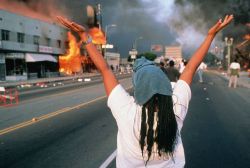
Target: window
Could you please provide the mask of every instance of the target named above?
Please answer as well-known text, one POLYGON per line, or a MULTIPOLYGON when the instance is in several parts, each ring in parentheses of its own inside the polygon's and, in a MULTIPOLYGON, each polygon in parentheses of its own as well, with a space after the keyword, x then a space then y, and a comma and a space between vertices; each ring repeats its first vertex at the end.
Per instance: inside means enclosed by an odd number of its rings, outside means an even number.
POLYGON ((65 47, 65 49, 69 49, 69 41, 65 41, 64 45, 65 47))
POLYGON ((57 40, 58 48, 61 48, 61 40, 57 40))
POLYGON ((20 43, 24 43, 24 33, 17 33, 17 41, 20 43))
POLYGON ((51 39, 50 38, 46 38, 47 44, 47 46, 51 46, 51 39))
POLYGON ((37 36, 33 36, 33 44, 39 45, 39 38, 41 37, 37 36))
POLYGON ((10 31, 6 30, 1 30, 1 38, 2 36, 1 40, 8 41, 9 41, 9 37, 10 31))

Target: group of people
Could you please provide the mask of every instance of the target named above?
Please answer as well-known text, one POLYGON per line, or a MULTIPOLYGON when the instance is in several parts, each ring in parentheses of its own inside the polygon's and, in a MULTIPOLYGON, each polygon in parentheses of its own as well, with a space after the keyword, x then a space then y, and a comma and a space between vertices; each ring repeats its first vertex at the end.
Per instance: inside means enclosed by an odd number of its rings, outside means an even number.
POLYGON ((218 20, 216 24, 210 28, 204 40, 188 62, 185 68, 178 78, 172 78, 177 81, 173 89, 170 82, 170 76, 169 79, 160 68, 156 66, 154 62, 148 60, 143 57, 135 61, 133 68, 133 74, 132 79, 134 91, 133 97, 121 85, 101 54, 93 43, 91 38, 85 28, 62 17, 58 17, 58 20, 64 25, 79 35, 81 40, 81 45, 84 45, 90 57, 102 75, 105 89, 108 97, 108 105, 116 121, 118 127, 117 140, 117 146, 116 167, 121 168, 140 168, 144 167, 153 168, 164 168, 168 167, 175 168, 182 168, 185 164, 185 157, 181 134, 181 130, 188 110, 189 102, 191 98, 191 91, 190 87, 194 74, 205 56, 216 34, 229 24, 233 19, 233 15, 226 15, 224 19, 218 20))
MULTIPOLYGON (((169 79, 171 83, 171 84, 173 88, 176 82, 177 82, 185 68, 188 62, 189 61, 187 61, 183 59, 181 63, 180 62, 178 70, 175 66, 175 64, 174 60, 172 60, 168 61, 167 67, 164 63, 165 62, 160 62, 160 67, 165 74, 166 74, 169 79)), ((202 61, 198 67, 196 72, 198 73, 199 78, 199 82, 202 83, 203 83, 203 71, 207 69, 207 65, 203 62, 202 61)))

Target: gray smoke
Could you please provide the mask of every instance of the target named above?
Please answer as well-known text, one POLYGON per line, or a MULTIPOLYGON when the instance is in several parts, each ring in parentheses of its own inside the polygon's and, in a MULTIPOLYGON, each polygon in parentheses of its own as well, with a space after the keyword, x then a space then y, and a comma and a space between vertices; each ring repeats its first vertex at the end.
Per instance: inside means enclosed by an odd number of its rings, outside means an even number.
POLYGON ((59 15, 66 16, 67 14, 66 10, 62 7, 60 9, 55 6, 57 6, 55 2, 57 2, 54 0, 1 0, 0 7, 0 9, 8 10, 8 11, 37 19, 39 19, 48 22, 54 22, 57 15, 59 15))

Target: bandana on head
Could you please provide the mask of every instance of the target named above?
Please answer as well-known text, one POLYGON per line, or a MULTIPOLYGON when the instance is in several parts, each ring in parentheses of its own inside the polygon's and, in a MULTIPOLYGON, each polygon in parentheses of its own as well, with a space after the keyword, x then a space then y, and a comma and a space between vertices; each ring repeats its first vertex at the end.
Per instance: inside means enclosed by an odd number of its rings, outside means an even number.
POLYGON ((153 95, 158 93, 159 94, 171 96, 172 94, 172 89, 170 81, 166 75, 160 68, 156 66, 154 62, 148 60, 144 57, 141 57, 134 62, 133 69, 134 73, 132 78, 133 82, 134 90, 134 95, 136 102, 140 105, 142 105, 146 103, 153 95))

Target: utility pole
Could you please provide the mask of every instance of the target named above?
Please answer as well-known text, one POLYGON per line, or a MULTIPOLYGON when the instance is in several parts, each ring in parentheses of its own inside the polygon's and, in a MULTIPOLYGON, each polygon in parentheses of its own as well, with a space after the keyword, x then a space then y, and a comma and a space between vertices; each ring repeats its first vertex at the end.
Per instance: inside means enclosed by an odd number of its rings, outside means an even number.
POLYGON ((230 39, 227 37, 225 37, 225 43, 227 47, 227 57, 226 57, 228 61, 227 67, 228 71, 230 69, 230 65, 231 59, 230 61, 231 55, 231 47, 233 44, 233 38, 230 38, 230 39))

